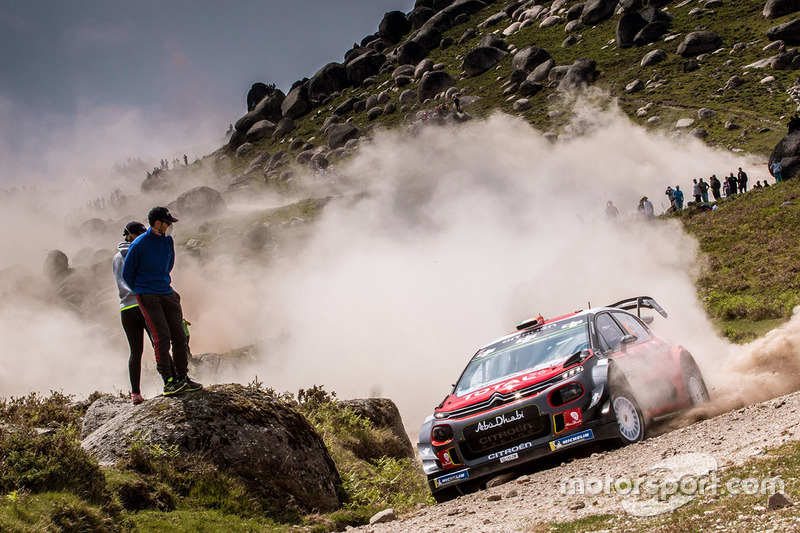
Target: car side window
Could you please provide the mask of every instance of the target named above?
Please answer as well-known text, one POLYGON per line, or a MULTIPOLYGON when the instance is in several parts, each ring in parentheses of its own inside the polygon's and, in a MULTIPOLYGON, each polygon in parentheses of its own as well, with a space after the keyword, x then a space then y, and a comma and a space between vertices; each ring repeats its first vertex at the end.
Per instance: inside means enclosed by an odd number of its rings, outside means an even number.
POLYGON ((600 344, 603 351, 611 350, 616 351, 620 349, 620 341, 624 334, 617 324, 608 313, 601 313, 596 316, 595 321, 595 326, 600 344))
POLYGON ((637 343, 650 339, 651 335, 648 329, 635 317, 626 313, 612 313, 614 317, 622 327, 625 335, 635 335, 637 338, 637 343))

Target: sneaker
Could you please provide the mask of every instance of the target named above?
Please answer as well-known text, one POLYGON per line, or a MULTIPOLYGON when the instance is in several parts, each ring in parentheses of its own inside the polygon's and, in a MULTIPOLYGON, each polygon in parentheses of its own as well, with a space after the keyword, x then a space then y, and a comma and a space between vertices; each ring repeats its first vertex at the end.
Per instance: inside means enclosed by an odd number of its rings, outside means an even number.
POLYGON ((133 405, 137 405, 143 402, 144 400, 143 396, 141 394, 137 393, 131 393, 130 396, 133 405))
POLYGON ((191 392, 203 389, 203 385, 192 380, 187 376, 186 376, 181 380, 178 381, 185 385, 184 392, 191 392))
POLYGON ((163 396, 168 396, 177 394, 185 391, 186 387, 186 381, 179 381, 174 378, 170 378, 164 385, 163 392, 163 396))

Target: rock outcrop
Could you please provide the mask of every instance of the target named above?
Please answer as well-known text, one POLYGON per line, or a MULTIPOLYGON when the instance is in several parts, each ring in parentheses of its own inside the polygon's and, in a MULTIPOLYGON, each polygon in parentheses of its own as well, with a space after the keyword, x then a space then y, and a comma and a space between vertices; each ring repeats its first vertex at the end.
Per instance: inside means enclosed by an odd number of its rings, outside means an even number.
POLYGON ((103 463, 116 463, 126 457, 133 441, 140 440, 148 445, 177 450, 181 453, 197 453, 230 474, 238 477, 255 492, 269 499, 282 508, 326 512, 339 508, 340 477, 320 436, 300 413, 263 391, 239 385, 216 385, 205 390, 174 397, 156 397, 136 406, 117 411, 106 404, 92 404, 86 416, 82 447, 103 463))

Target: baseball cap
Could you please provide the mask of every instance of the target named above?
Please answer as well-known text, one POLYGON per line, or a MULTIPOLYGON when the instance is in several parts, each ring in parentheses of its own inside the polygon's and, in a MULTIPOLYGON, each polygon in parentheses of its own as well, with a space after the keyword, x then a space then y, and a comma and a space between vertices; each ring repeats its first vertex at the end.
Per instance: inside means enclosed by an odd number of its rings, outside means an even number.
POLYGON ((146 232, 147 230, 145 226, 141 222, 135 221, 131 221, 127 223, 123 231, 123 236, 129 235, 138 236, 146 232))
POLYGON ((178 219, 174 217, 166 207, 156 206, 150 210, 148 216, 148 220, 151 226, 157 221, 164 221, 172 223, 178 222, 178 219))

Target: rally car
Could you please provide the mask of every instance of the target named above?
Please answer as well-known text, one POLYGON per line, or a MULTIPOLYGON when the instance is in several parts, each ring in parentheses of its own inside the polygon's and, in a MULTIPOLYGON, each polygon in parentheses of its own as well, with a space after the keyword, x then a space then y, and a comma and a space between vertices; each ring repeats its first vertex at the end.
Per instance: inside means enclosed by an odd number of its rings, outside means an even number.
POLYGON ((473 356, 450 393, 425 421, 420 430, 418 449, 432 494, 440 502, 478 488, 489 478, 528 462, 589 443, 614 438, 626 445, 644 439, 649 425, 672 416, 692 406, 708 401, 709 393, 698 366, 689 351, 657 337, 647 326, 654 316, 641 316, 642 309, 652 309, 666 318, 667 314, 650 296, 640 296, 603 307, 594 308, 551 319, 540 316, 519 323, 516 331, 484 346, 473 356))

